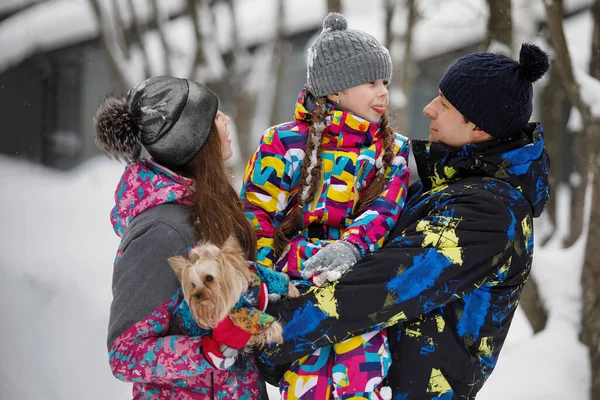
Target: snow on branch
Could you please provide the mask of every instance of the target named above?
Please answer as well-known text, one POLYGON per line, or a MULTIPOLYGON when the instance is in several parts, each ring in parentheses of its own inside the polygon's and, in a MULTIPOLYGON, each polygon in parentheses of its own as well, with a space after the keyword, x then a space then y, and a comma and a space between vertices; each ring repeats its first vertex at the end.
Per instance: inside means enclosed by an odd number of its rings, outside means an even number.
MULTIPOLYGON (((592 117, 600 121, 600 80, 594 78, 581 69, 575 69, 574 72, 575 79, 579 86, 582 100, 585 104, 589 105, 592 117)), ((577 108, 573 106, 569 120, 568 127, 571 132, 578 132, 583 131, 583 123, 581 114, 577 108)))

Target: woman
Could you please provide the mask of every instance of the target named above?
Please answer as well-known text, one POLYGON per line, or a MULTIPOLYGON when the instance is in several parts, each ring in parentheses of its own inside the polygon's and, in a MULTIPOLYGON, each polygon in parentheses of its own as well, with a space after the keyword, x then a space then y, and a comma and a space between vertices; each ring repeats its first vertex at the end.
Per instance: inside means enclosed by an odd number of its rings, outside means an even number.
POLYGON ((231 349, 242 349, 250 337, 226 319, 207 336, 189 336, 182 321, 189 320, 180 307, 183 301, 179 283, 167 260, 170 256, 187 256, 187 249, 201 239, 221 246, 231 233, 236 237, 250 260, 255 259, 256 243, 254 231, 244 216, 240 200, 228 179, 224 162, 232 153, 227 126, 230 119, 218 109, 218 98, 212 91, 192 81, 170 77, 154 77, 131 89, 125 98, 108 97, 99 107, 94 120, 97 143, 107 155, 129 161, 115 192, 116 204, 111 213, 111 221, 116 234, 122 238, 114 265, 113 292, 108 335, 109 362, 114 375, 119 379, 133 383, 133 399, 153 399, 257 398, 266 397, 265 387, 251 358, 224 357, 231 354, 231 349), (139 158, 143 145, 152 158, 139 158))

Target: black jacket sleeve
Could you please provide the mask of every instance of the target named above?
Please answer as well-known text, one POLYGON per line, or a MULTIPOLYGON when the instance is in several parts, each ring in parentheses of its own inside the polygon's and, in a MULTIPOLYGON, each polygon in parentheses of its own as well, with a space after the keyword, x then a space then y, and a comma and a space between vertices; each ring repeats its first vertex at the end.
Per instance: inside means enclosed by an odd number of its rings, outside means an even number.
MULTIPOLYGON (((267 311, 279 318, 284 326, 284 344, 266 349, 261 358, 270 363, 280 364, 298 359, 314 350, 372 330, 378 330, 419 316, 461 298, 489 280, 506 279, 519 271, 510 271, 510 258, 528 240, 522 236, 531 234, 531 217, 524 213, 518 216, 506 200, 490 192, 466 190, 459 195, 452 196, 432 205, 424 217, 397 226, 387 244, 380 250, 364 258, 349 272, 338 281, 318 288, 314 287, 301 297, 293 299, 288 298, 270 307, 267 311)), ((411 221, 411 215, 406 213, 400 218, 411 221)))

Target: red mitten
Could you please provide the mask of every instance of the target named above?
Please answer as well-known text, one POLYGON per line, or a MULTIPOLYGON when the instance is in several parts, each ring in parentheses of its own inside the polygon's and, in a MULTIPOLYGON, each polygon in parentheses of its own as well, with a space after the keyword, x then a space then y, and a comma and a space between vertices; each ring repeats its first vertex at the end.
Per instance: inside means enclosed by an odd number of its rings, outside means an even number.
POLYGON ((240 328, 233 323, 229 316, 227 316, 212 329, 212 336, 219 345, 225 345, 234 349, 243 349, 248 342, 252 334, 240 328))

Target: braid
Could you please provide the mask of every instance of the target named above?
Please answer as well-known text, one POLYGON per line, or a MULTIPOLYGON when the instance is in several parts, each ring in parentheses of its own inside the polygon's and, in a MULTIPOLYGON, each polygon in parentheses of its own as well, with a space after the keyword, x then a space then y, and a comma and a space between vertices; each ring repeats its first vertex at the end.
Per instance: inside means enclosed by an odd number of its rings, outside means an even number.
POLYGON ((297 200, 297 204, 284 218, 282 222, 275 232, 275 249, 276 255, 281 255, 285 247, 289 242, 289 237, 296 233, 299 229, 302 223, 302 210, 305 205, 312 202, 319 186, 321 173, 322 163, 321 155, 322 151, 322 136, 325 129, 325 120, 327 111, 326 102, 326 98, 322 97, 316 100, 317 107, 308 123, 310 128, 301 171, 301 176, 296 196, 297 200))
POLYGON ((359 215, 384 191, 386 182, 385 173, 390 166, 394 157, 395 135, 391 128, 386 113, 382 117, 381 129, 382 131, 383 147, 382 152, 376 160, 375 164, 378 169, 376 177, 374 179, 361 196, 357 203, 353 217, 357 217, 359 215))

